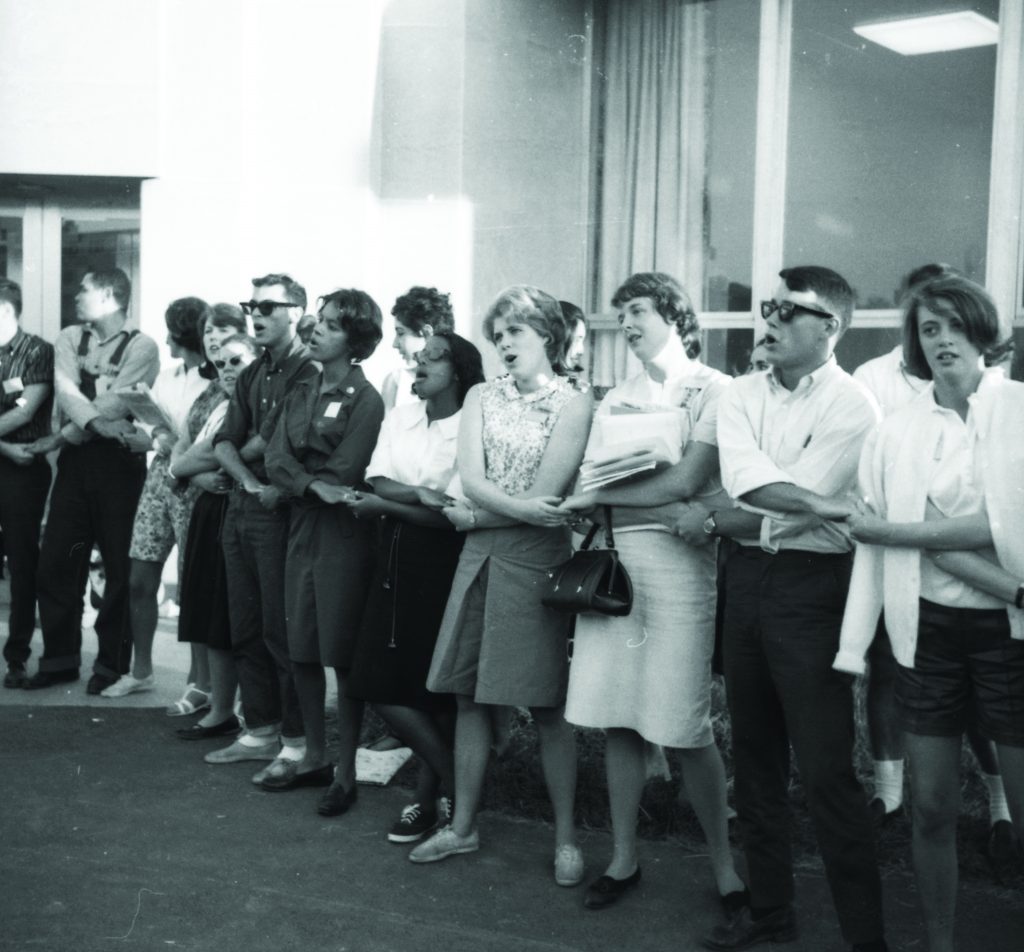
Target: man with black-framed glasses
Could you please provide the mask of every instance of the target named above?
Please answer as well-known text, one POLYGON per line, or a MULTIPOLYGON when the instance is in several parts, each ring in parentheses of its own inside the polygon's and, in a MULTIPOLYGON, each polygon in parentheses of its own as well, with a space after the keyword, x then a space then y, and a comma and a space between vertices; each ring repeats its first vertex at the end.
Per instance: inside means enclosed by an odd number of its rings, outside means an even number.
MULTIPOLYGON (((775 298, 760 305, 766 328, 763 343, 771 369, 736 379, 719 402, 718 434, 723 486, 740 507, 708 514, 701 528, 708 536, 726 535, 740 543, 725 565, 724 665, 732 728, 736 805, 749 874, 749 904, 705 937, 705 946, 717 950, 743 949, 761 942, 790 940, 796 937, 789 798, 790 746, 795 755, 844 939, 858 950, 884 951, 881 889, 866 798, 853 770, 853 700, 851 679, 832 669, 848 589, 852 544, 842 522, 853 509, 847 496, 855 487, 861 444, 880 416, 872 396, 839 367, 832 352, 852 319, 854 295, 848 283, 830 268, 807 266, 783 270, 775 298)), ((694 527, 676 526, 683 535, 694 527)))
POLYGON ((284 569, 288 532, 288 511, 277 489, 269 484, 263 460, 268 426, 272 424, 277 409, 292 386, 318 372, 295 330, 308 302, 304 288, 287 274, 272 273, 253 280, 252 298, 240 306, 252 320, 253 336, 264 352, 240 374, 224 422, 214 440, 216 456, 226 472, 237 482, 229 502, 222 534, 229 605, 232 651, 236 664, 247 731, 226 748, 206 754, 206 762, 218 764, 249 760, 274 762, 252 777, 258 784, 268 775, 290 771, 304 754, 304 730, 287 650, 284 599, 284 569))

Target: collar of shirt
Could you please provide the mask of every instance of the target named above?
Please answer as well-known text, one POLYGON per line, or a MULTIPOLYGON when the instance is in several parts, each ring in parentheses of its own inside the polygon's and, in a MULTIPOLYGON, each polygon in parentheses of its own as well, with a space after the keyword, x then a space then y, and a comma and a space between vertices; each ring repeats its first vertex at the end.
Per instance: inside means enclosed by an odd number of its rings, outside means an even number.
POLYGON ((90 334, 95 342, 96 346, 101 347, 107 345, 121 336, 131 334, 126 326, 122 325, 122 327, 102 340, 92 324, 83 324, 81 327, 81 335, 90 334))
POLYGON ((426 401, 418 400, 415 412, 408 411, 401 419, 405 430, 411 431, 420 427, 428 429, 432 426, 436 428, 442 437, 447 440, 457 438, 459 425, 459 413, 457 412, 448 417, 431 422, 427 415, 426 401))
POLYGON ((795 388, 791 392, 783 384, 775 367, 766 374, 770 390, 776 394, 795 396, 799 394, 806 394, 826 381, 838 372, 842 372, 833 353, 827 361, 814 370, 802 377, 795 388))
POLYGON ((280 373, 289 361, 295 358, 304 356, 308 353, 301 339, 296 335, 292 340, 288 349, 275 364, 269 350, 265 349, 259 358, 260 362, 265 368, 268 373, 280 373))
POLYGON ((5 356, 10 355, 27 335, 19 326, 15 334, 7 344, 0 346, 0 355, 5 356))
POLYGON ((364 373, 359 365, 354 365, 342 381, 326 389, 317 388, 317 392, 321 395, 334 394, 342 396, 352 396, 367 383, 364 373))
POLYGON ((657 381, 646 366, 643 370, 655 385, 667 385, 672 381, 692 375, 698 362, 688 356, 682 341, 678 334, 673 330, 663 349, 651 360, 651 365, 664 375, 664 381, 657 381))

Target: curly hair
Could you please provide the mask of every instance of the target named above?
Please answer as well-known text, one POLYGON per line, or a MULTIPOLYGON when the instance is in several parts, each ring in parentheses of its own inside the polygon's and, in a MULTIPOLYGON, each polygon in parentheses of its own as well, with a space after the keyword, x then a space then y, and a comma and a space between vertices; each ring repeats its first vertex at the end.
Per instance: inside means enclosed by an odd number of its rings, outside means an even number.
POLYGON ((666 273, 658 272, 640 272, 631 276, 617 289, 611 300, 612 307, 618 309, 634 298, 648 298, 665 321, 675 326, 689 357, 694 360, 701 354, 700 330, 699 323, 688 294, 679 281, 666 273))
POLYGON ((994 301, 984 288, 962 276, 950 274, 913 286, 905 303, 903 330, 903 350, 906 369, 920 379, 930 380, 933 376, 921 346, 918 325, 919 313, 923 308, 935 314, 959 318, 963 325, 965 337, 982 353, 986 366, 993 366, 1005 360, 1014 347, 1012 337, 1004 338, 994 301))
POLYGON ((545 340, 545 352, 555 374, 564 375, 566 371, 564 363, 565 343, 568 333, 567 325, 558 301, 550 295, 533 286, 523 285, 513 285, 501 292, 490 306, 484 318, 483 329, 485 337, 493 344, 495 320, 504 319, 507 323, 528 325, 545 340))
POLYGON ((318 310, 328 303, 334 303, 339 311, 338 319, 342 329, 346 332, 350 354, 353 361, 365 360, 373 353, 382 338, 382 316, 379 307, 370 295, 358 289, 338 289, 320 298, 318 310))
POLYGON ((397 298, 393 307, 391 313, 399 322, 419 336, 423 336, 423 328, 429 325, 434 333, 454 332, 454 318, 449 295, 433 287, 413 286, 409 291, 397 298))

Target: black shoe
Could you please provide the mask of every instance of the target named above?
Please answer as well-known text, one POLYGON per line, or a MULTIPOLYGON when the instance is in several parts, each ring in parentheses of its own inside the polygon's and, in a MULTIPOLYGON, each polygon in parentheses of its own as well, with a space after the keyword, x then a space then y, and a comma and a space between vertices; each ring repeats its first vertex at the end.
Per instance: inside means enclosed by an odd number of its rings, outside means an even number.
POLYGON ((225 720, 215 725, 203 726, 195 724, 185 728, 180 728, 175 731, 177 737, 184 740, 199 740, 233 734, 237 733, 240 729, 240 724, 236 716, 232 715, 225 720))
POLYGON ((873 797, 868 804, 868 810, 872 823, 876 830, 882 829, 890 820, 896 816, 900 809, 899 807, 891 811, 887 811, 885 802, 879 797, 873 797))
POLYGON ((6 688, 17 689, 24 688, 27 684, 29 679, 24 664, 16 662, 11 662, 8 667, 8 670, 4 678, 3 685, 6 688))
POLYGON ((327 787, 332 784, 334 775, 334 764, 326 764, 318 768, 301 773, 296 773, 282 777, 267 777, 261 781, 260 786, 263 790, 270 792, 283 792, 299 788, 312 786, 321 787, 327 787))
POLYGON ((95 672, 90 678, 87 684, 86 693, 90 695, 100 695, 103 690, 116 682, 119 678, 109 678, 104 675, 95 672))
POLYGON ((605 908, 615 903, 625 893, 641 881, 641 870, 638 865, 636 869, 630 876, 623 879, 618 879, 605 875, 601 876, 587 887, 584 897, 584 907, 593 910, 605 908))
POLYGON ((728 922, 740 914, 744 908, 749 906, 750 900, 749 889, 744 889, 731 892, 725 895, 719 896, 719 903, 723 913, 728 922))
POLYGON ((750 906, 746 906, 729 922, 715 926, 702 940, 703 947, 720 952, 736 952, 767 941, 780 942, 793 941, 797 935, 796 921, 794 911, 790 905, 786 905, 757 920, 752 919, 750 906))
POLYGON ((1020 855, 1020 849, 1012 823, 1007 820, 1000 820, 992 824, 986 844, 986 853, 996 879, 1001 881, 1011 870, 1014 863, 1020 855))
POLYGON ((55 671, 39 671, 34 675, 27 679, 23 687, 28 690, 47 688, 62 683, 73 682, 79 680, 79 671, 75 669, 66 669, 55 671))
POLYGON ((357 787, 355 783, 347 790, 338 782, 333 782, 321 797, 316 809, 318 814, 325 817, 332 817, 342 815, 357 801, 357 787))

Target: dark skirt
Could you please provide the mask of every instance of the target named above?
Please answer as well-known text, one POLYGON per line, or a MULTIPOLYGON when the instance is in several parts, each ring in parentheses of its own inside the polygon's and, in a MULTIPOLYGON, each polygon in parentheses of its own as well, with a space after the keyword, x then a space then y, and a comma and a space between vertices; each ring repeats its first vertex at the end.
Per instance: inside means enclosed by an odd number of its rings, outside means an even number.
POLYGON ((224 559, 221 544, 221 536, 228 496, 202 492, 196 501, 189 524, 183 557, 179 588, 180 613, 178 627, 178 641, 207 645, 212 648, 229 651, 231 647, 224 559))
POLYGON ((378 703, 406 706, 428 711, 445 711, 454 709, 453 696, 428 692, 425 685, 438 633, 465 536, 452 530, 427 527, 388 519, 383 522, 375 575, 371 585, 358 639, 348 690, 350 696, 378 703))

